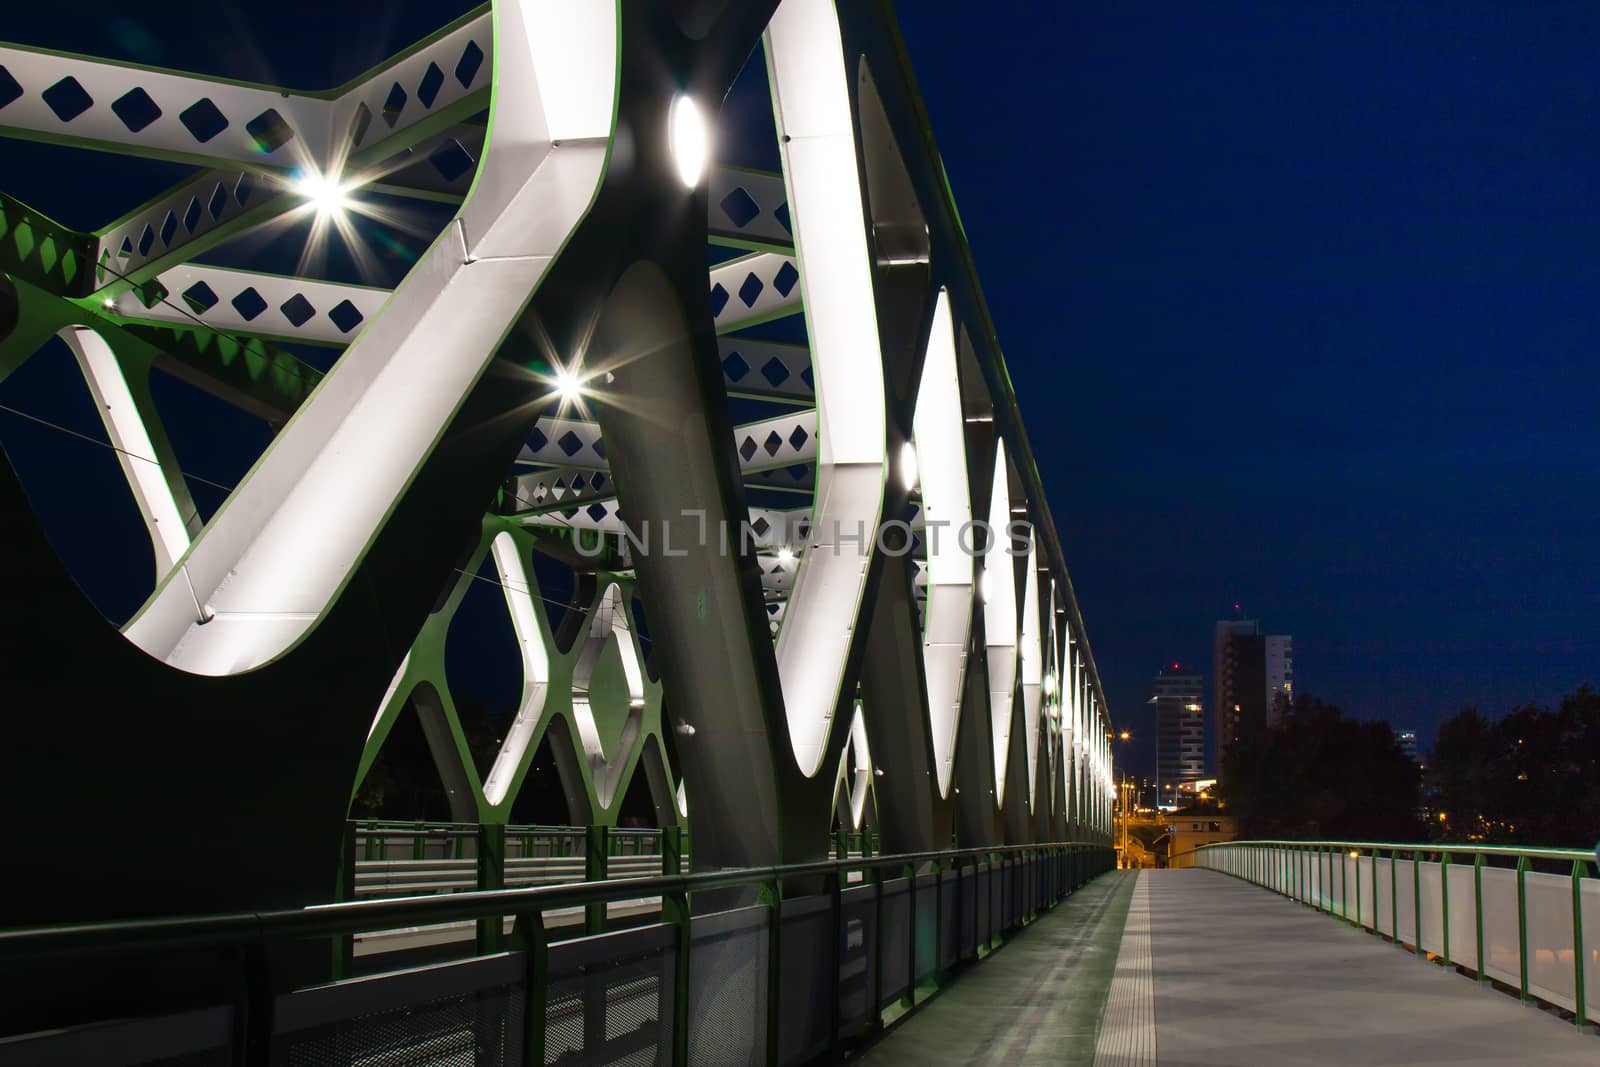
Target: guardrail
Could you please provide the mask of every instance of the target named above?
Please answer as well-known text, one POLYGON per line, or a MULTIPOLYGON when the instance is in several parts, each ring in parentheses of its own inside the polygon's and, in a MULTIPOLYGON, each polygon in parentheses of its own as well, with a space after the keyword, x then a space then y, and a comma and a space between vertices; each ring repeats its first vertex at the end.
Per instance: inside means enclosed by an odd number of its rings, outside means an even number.
POLYGON ((289 910, 0 931, 0 964, 13 971, 34 961, 82 960, 86 974, 117 961, 199 954, 223 962, 235 992, 209 1003, 171 1004, 168 1013, 0 1040, 2 1061, 130 1064, 182 1059, 183 1063, 454 1062, 455 1056, 480 1064, 656 1062, 757 1062, 786 1065, 838 1053, 842 1037, 877 1024, 882 1009, 898 1001, 909 1008, 952 971, 1113 863, 1104 845, 1062 843, 848 858, 796 865, 682 874, 677 830, 665 831, 667 873, 651 877, 334 904, 289 910), (331 983, 284 982, 273 977, 298 946, 347 942, 356 932, 476 921, 476 958, 331 983), (606 903, 650 897, 661 899, 661 922, 617 931, 603 929, 606 903), (544 913, 577 906, 599 917, 588 936, 556 941, 546 933, 544 913), (508 950, 502 930, 507 917, 516 919, 508 950), (850 887, 855 870, 867 877, 850 887))
POLYGON ((1592 875, 1596 854, 1582 850, 1468 845, 1337 842, 1250 841, 1208 844, 1192 850, 1195 865, 1239 877, 1373 932, 1422 956, 1472 973, 1480 983, 1499 982, 1516 991, 1524 1002, 1539 1002, 1570 1012, 1579 1027, 1600 1016, 1600 879, 1592 875))

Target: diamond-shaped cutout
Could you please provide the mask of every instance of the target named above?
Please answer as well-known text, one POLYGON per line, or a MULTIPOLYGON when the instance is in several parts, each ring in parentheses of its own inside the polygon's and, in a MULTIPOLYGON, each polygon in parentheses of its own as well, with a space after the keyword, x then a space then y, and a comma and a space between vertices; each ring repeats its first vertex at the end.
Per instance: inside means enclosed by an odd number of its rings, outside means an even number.
POLYGON ((24 94, 21 86, 4 66, 0 64, 0 108, 4 108, 24 94))
POLYGON ((710 301, 713 318, 720 316, 731 296, 721 284, 717 282, 710 292, 710 301))
POLYGON ((780 205, 773 212, 774 217, 784 229, 786 233, 792 234, 792 228, 789 211, 786 203, 780 205))
POLYGON ((170 247, 178 225, 178 220, 175 214, 169 210, 162 223, 159 233, 163 245, 170 247))
POLYGON ((269 108, 245 124, 246 131, 263 154, 270 154, 293 139, 294 133, 284 118, 274 109, 269 108))
POLYGON ((111 103, 111 109, 130 132, 141 132, 163 114, 160 108, 143 88, 136 87, 111 103))
POLYGON ((590 478, 590 487, 596 491, 602 491, 606 485, 608 480, 604 474, 595 471, 590 478))
POLYGON ((736 227, 743 228, 760 214, 760 207, 751 195, 742 187, 737 187, 720 201, 719 205, 723 212, 736 227))
POLYGON ((219 221, 223 213, 227 208, 228 198, 226 189, 219 183, 214 188, 208 199, 207 208, 214 221, 219 221))
POLYGON ((763 536, 768 532, 771 527, 770 522, 763 516, 758 516, 755 521, 751 524, 751 529, 759 536, 763 536))
POLYGON ((62 271, 65 281, 70 285, 78 272, 79 266, 77 257, 73 250, 69 248, 62 257, 62 271))
POLYGON ((546 435, 535 425, 530 434, 528 440, 528 446, 531 451, 536 454, 544 450, 549 443, 546 435))
POLYGON ((184 301, 195 314, 202 314, 209 310, 217 304, 219 299, 213 290, 203 281, 197 281, 181 294, 184 301))
POLYGON ((460 58, 454 70, 455 77, 463 89, 468 88, 480 69, 485 57, 482 48, 474 41, 469 41, 464 49, 460 58))
POLYGON ((52 112, 63 122, 70 122, 93 106, 93 100, 76 79, 69 75, 56 82, 42 93, 43 99, 52 112))
POLYGON ((476 164, 472 156, 457 140, 451 139, 438 146, 428 157, 428 161, 447 182, 454 182, 465 175, 471 173, 476 164))
POLYGON ((765 287, 759 278, 751 271, 739 288, 738 295, 747 308, 753 307, 765 287))
POLYGON ((130 236, 125 235, 119 247, 117 255, 119 261, 126 261, 133 255, 133 248, 130 236))
POLYGON ((301 327, 315 315, 315 309, 303 294, 296 294, 280 306, 279 310, 292 325, 297 328, 301 327))
POLYGON ((417 89, 418 98, 425 108, 431 109, 444 82, 444 74, 436 63, 430 63, 417 89))
POLYGON ((765 449, 769 456, 774 456, 782 446, 784 442, 782 437, 775 431, 771 431, 766 439, 763 443, 765 449))
POLYGON ((570 430, 557 439, 556 444, 566 456, 573 457, 583 446, 583 442, 574 431, 570 430))
POLYGON ((167 289, 157 279, 151 279, 137 286, 133 291, 135 295, 146 309, 152 309, 165 300, 169 294, 167 289))
POLYGON ((252 321, 262 313, 268 306, 266 302, 253 287, 247 287, 230 301, 231 305, 245 321, 252 321))
POLYGON ((606 455, 603 439, 597 438, 591 446, 591 449, 599 458, 604 459, 606 455))
POLYGON ((751 460, 758 450, 759 447, 751 436, 746 436, 739 449, 740 456, 747 462, 751 460))
POLYGON ((722 365, 726 378, 730 381, 736 383, 743 379, 751 370, 750 365, 738 351, 733 351, 723 360, 722 365))
POLYGON ((328 312, 328 316, 342 333, 349 333, 364 321, 364 317, 356 307, 348 300, 344 300, 328 312))
POLYGON ((256 179, 251 173, 243 173, 234 186, 233 197, 240 206, 245 206, 256 188, 256 179))
POLYGON ((386 124, 392 129, 398 121, 408 100, 408 95, 397 81, 392 86, 383 106, 382 116, 386 124))
POLYGON ((799 272, 792 261, 785 261, 773 279, 773 284, 780 294, 787 297, 794 288, 800 277, 799 272))
POLYGON ((370 128, 373 113, 364 101, 358 105, 352 120, 350 135, 352 146, 360 146, 370 128))
POLYGON ((814 378, 812 368, 808 365, 801 373, 801 378, 808 390, 815 391, 814 378))
POLYGON ((796 426, 794 430, 790 435, 788 439, 791 446, 797 450, 803 447, 809 439, 809 434, 802 426, 796 426))
POLYGON ((604 519, 607 513, 605 506, 599 503, 593 503, 586 509, 586 513, 592 521, 598 522, 604 519))
POLYGON ((201 205, 198 197, 192 197, 190 202, 184 213, 182 220, 186 230, 190 233, 194 233, 201 219, 201 205))
POLYGON ((227 119, 210 98, 204 97, 179 114, 179 119, 192 136, 200 143, 207 143, 228 127, 229 123, 227 119))
POLYGON ((792 376, 787 366, 777 357, 773 356, 761 367, 761 374, 772 388, 778 388, 792 376))
POLYGON ((39 245, 39 255, 41 264, 46 272, 52 271, 57 260, 57 248, 52 236, 47 235, 39 245))
POLYGON ((809 476, 811 472, 811 467, 806 464, 801 464, 788 467, 785 471, 792 480, 797 483, 805 481, 809 476))
POLYGON ((151 226, 147 224, 143 227, 137 242, 137 250, 141 257, 147 256, 154 244, 155 232, 151 226))

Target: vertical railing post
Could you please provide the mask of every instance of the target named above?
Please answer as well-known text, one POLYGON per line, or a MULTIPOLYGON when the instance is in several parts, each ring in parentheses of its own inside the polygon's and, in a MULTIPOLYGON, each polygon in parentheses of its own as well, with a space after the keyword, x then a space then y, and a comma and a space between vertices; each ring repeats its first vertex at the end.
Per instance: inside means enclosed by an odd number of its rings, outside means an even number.
MULTIPOLYGON (((477 829, 476 856, 477 874, 476 881, 478 890, 503 890, 505 883, 505 856, 506 828, 504 824, 480 824, 477 829)), ((477 923, 477 949, 481 955, 500 951, 504 941, 502 916, 496 915, 479 919, 477 923)))
POLYGON ((841 842, 845 855, 838 860, 838 865, 828 879, 827 889, 830 896, 830 923, 831 937, 828 955, 829 965, 827 987, 829 991, 827 1012, 829 1063, 842 1062, 842 1050, 840 1034, 841 1013, 840 1008, 840 981, 844 927, 842 911, 842 893, 847 874, 849 844, 847 835, 841 835, 841 842))
POLYGON ((1451 852, 1445 851, 1440 853, 1441 909, 1441 960, 1447 966, 1451 966, 1450 945, 1450 917, 1448 880, 1451 852))
MULTIPOLYGON (((1484 921, 1482 891, 1482 875, 1485 856, 1481 853, 1474 853, 1474 891, 1476 971, 1476 980, 1481 984, 1488 984, 1490 980, 1484 965, 1484 921)), ((1519 876, 1519 899, 1520 897, 1520 874, 1519 876)))
MULTIPOLYGON (((662 919, 675 927, 675 946, 672 991, 672 1039, 671 1062, 674 1067, 688 1067, 688 1049, 690 958, 692 939, 692 915, 687 892, 675 891, 662 896, 662 919)), ((661 838, 662 875, 670 877, 682 876, 681 827, 663 827, 661 838)))
POLYGON ((763 891, 764 901, 769 907, 768 958, 766 1001, 766 1017, 767 1015, 765 1061, 769 1067, 778 1067, 780 1052, 781 984, 782 880, 775 874, 768 882, 763 891))
MULTIPOLYGON (((592 825, 585 829, 585 881, 604 881, 608 876, 608 859, 610 843, 609 827, 602 825, 592 825)), ((606 924, 606 903, 601 903, 585 905, 585 933, 590 936, 604 932, 606 924)))
POLYGON ((1391 939, 1394 944, 1400 944, 1398 936, 1398 891, 1397 886, 1398 850, 1390 849, 1391 869, 1391 939))
POLYGON ((1412 853, 1413 875, 1413 888, 1414 898, 1413 902, 1414 928, 1413 933, 1415 954, 1420 959, 1425 959, 1425 954, 1421 944, 1422 938, 1422 900, 1420 888, 1420 870, 1422 851, 1414 849, 1412 853))
POLYGON ((1572 893, 1572 921, 1574 958, 1575 1024, 1581 1028, 1587 1025, 1585 974, 1586 955, 1583 922, 1582 893, 1582 882, 1586 860, 1575 860, 1571 871, 1572 893))
MULTIPOLYGON (((339 872, 335 890, 335 899, 339 901, 352 901, 356 899, 357 841, 357 824, 352 821, 345 821, 341 843, 339 872)), ((331 977, 337 980, 351 977, 353 972, 354 938, 349 933, 334 936, 332 943, 331 977)), ((367 847, 371 848, 369 836, 367 847)))
POLYGON ((546 1026, 546 998, 548 942, 542 914, 535 912, 517 916, 513 938, 521 943, 525 956, 525 973, 523 1049, 523 1064, 527 1067, 543 1067, 545 1060, 546 1026))
MULTIPOLYGON (((1516 868, 1519 948, 1519 989, 1520 999, 1525 1003, 1531 1002, 1530 988, 1526 890, 1526 873, 1531 862, 1525 855, 1518 857, 1516 868)), ((1480 973, 1485 971, 1481 935, 1482 924, 1481 907, 1480 903, 1479 927, 1480 931, 1479 962, 1480 973)))

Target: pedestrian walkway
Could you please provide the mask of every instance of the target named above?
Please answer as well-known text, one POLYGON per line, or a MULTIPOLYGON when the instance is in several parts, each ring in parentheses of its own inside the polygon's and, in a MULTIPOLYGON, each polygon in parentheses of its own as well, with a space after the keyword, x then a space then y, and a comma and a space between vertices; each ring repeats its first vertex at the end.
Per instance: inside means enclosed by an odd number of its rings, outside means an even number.
POLYGON ((1263 889, 1216 872, 1200 870, 1144 871, 1149 890, 1156 1060, 1163 1065, 1406 1064, 1600 1064, 1600 1039, 1554 1016, 1418 957, 1380 938, 1263 889))
POLYGON ((1025 1065, 1093 1064, 1097 1031, 1135 881, 1133 872, 1111 872, 1091 881, 1038 919, 987 959, 966 971, 932 1001, 909 1016, 863 1054, 859 1062, 874 1067, 897 1064, 1025 1065))
POLYGON ((1324 1064, 1391 1065, 1531 1064, 1600 1064, 1600 1037, 1335 919, 1221 873, 1199 869, 1110 873, 1085 886, 884 1036, 859 1059, 875 1067, 897 1064, 1095 1064, 1099 1067, 1324 1064))

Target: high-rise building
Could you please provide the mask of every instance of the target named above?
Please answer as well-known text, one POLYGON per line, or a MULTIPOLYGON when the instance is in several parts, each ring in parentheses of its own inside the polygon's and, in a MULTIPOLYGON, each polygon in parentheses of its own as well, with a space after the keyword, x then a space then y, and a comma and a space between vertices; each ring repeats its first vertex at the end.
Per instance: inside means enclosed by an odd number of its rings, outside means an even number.
POLYGON ((1214 664, 1215 747, 1216 771, 1219 778, 1224 775, 1223 761, 1229 746, 1244 730, 1275 723, 1280 713, 1279 697, 1286 701, 1292 698, 1294 682, 1292 636, 1263 634, 1258 620, 1219 620, 1214 629, 1213 642, 1214 664))
POLYGON ((1412 730, 1400 729, 1395 731, 1398 745, 1403 753, 1411 762, 1420 764, 1421 761, 1418 750, 1417 734, 1412 730))
POLYGON ((1173 664, 1171 670, 1164 670, 1151 682, 1152 702, 1156 705, 1158 781, 1164 786, 1170 784, 1175 788, 1183 783, 1195 781, 1204 777, 1204 735, 1203 680, 1199 675, 1182 673, 1178 664, 1173 664))

